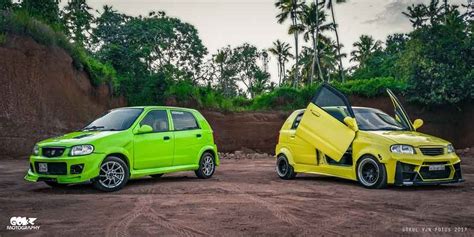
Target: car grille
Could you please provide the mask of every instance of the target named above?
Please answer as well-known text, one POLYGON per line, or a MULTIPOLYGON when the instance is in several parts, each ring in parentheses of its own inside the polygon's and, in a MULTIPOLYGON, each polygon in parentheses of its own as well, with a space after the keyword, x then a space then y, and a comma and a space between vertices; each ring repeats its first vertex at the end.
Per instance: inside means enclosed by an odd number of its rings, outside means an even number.
POLYGON ((48 168, 48 172, 39 172, 39 164, 37 163, 45 163, 43 162, 35 162, 35 171, 40 174, 57 175, 66 175, 67 173, 67 164, 64 162, 54 162, 56 163, 51 162, 47 163, 48 168))
POLYGON ((447 167, 446 165, 445 170, 429 171, 429 167, 422 167, 419 172, 423 179, 444 179, 449 178, 451 171, 451 170, 448 165, 447 167))
POLYGON ((44 147, 46 148, 42 148, 42 156, 50 158, 53 157, 58 157, 62 156, 65 150, 65 148, 57 147, 44 147))
POLYGON ((423 155, 428 156, 435 156, 442 155, 444 152, 444 148, 442 147, 422 147, 420 148, 419 148, 423 155))

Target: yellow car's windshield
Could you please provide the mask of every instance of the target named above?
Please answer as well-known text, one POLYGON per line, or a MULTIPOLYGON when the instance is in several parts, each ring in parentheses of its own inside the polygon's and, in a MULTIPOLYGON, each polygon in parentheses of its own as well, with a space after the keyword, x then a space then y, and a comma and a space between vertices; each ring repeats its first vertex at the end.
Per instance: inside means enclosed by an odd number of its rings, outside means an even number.
POLYGON ((395 119, 387 114, 381 111, 376 109, 364 108, 353 108, 357 123, 360 130, 370 131, 385 130, 391 131, 398 130, 409 130, 395 119))

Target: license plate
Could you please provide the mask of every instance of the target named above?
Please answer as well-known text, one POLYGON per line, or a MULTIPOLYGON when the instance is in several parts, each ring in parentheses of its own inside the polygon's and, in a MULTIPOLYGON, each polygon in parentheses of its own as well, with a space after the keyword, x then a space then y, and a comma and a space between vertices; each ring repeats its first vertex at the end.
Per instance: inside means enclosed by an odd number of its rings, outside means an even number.
POLYGON ((445 165, 430 165, 429 167, 429 171, 441 171, 445 170, 445 165))
POLYGON ((48 172, 48 168, 47 163, 38 163, 38 172, 46 173, 48 172))

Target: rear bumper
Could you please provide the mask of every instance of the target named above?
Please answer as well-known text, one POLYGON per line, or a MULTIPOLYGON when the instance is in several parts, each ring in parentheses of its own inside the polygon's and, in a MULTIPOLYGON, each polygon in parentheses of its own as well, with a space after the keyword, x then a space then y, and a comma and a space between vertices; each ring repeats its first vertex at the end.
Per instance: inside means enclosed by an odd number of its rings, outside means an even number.
POLYGON ((100 165, 104 157, 104 154, 94 154, 84 156, 74 157, 48 158, 37 156, 30 156, 30 167, 24 179, 31 182, 46 181, 55 181, 53 182, 68 184, 85 182, 98 176, 99 174, 100 165), (56 169, 54 174, 50 173, 42 173, 38 171, 38 163, 54 163, 56 166, 59 162, 63 164, 60 169, 56 169), (82 169, 78 168, 82 165, 82 169))
POLYGON ((417 166, 400 162, 401 161, 397 161, 396 167, 395 178, 395 185, 400 186, 410 186, 433 185, 445 184, 456 183, 460 183, 465 181, 462 177, 462 174, 460 162, 453 164, 445 163, 445 171, 427 171, 430 169, 426 166, 417 166))

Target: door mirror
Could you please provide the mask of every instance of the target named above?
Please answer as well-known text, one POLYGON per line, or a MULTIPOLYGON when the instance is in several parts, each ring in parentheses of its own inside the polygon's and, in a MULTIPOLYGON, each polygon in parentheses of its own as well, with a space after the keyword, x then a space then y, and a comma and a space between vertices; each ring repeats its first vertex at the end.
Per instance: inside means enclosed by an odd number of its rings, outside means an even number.
POLYGON ((416 119, 413 123, 413 128, 414 126, 415 130, 421 127, 423 124, 424 123, 422 119, 416 119))
POLYGON ((357 123, 355 119, 351 117, 345 117, 344 119, 344 123, 350 128, 355 131, 358 131, 358 127, 357 123))
POLYGON ((149 133, 153 132, 153 128, 151 126, 147 125, 142 125, 138 130, 136 134, 140 134, 149 133))

